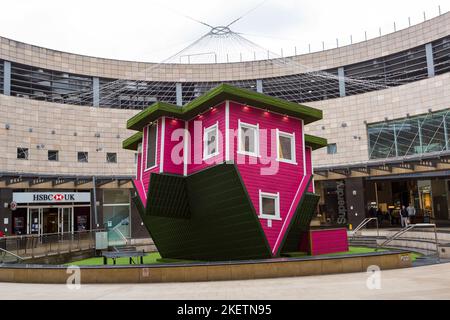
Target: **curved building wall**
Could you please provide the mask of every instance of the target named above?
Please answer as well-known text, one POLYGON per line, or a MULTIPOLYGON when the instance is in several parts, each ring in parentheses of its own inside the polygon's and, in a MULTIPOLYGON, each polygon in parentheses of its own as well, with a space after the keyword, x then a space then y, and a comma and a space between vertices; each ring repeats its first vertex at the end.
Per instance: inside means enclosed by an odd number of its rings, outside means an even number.
POLYGON ((367 41, 334 49, 308 54, 278 60, 268 60, 238 63, 208 64, 161 64, 114 60, 78 55, 35 46, 6 38, 0 36, 0 59, 52 70, 96 77, 139 80, 146 73, 145 78, 149 80, 173 82, 188 81, 200 82, 255 79, 275 77, 294 74, 299 72, 305 72, 305 66, 314 71, 335 68, 385 56, 425 44, 444 37, 450 35, 450 12, 406 29, 367 41), (290 60, 294 62, 284 64, 282 60, 290 60), (298 65, 299 71, 292 67, 298 65))
POLYGON ((132 110, 108 109, 78 106, 45 102, 0 95, 0 117, 2 124, 0 128, 0 171, 35 174, 39 174, 91 176, 133 176, 135 164, 133 152, 125 152, 122 148, 122 141, 130 135, 126 127, 126 121, 137 112, 132 110), (28 160, 17 159, 17 148, 28 148, 28 160), (57 150, 59 154, 59 161, 48 161, 48 150, 57 150), (77 152, 88 152, 88 163, 78 162, 77 152), (117 163, 106 163, 106 153, 117 153, 117 163))
POLYGON ((314 168, 339 166, 366 163, 369 159, 369 149, 366 123, 375 123, 390 120, 404 118, 408 115, 417 115, 428 113, 430 109, 436 111, 450 108, 450 73, 449 73, 393 88, 331 100, 309 103, 309 106, 322 109, 324 113, 323 120, 306 127, 307 133, 328 138, 328 143, 337 143, 337 154, 328 154, 325 148, 318 150, 313 153, 314 168))
MULTIPOLYGON (((105 109, 81 106, 42 101, 4 95, 0 95, 1 116, 2 120, 0 141, 1 161, 2 172, 52 173, 86 175, 133 175, 134 155, 121 149, 121 141, 131 134, 125 130, 125 121, 138 111, 109 108, 105 109), (29 147, 30 159, 26 161, 16 159, 16 147, 29 147), (60 162, 48 163, 44 150, 60 150, 60 162), (77 151, 89 151, 89 163, 77 163, 77 151), (116 152, 118 156, 117 164, 106 164, 106 152, 116 152), (4 129, 6 124, 10 126, 9 130, 4 129), (41 144, 46 147, 38 149, 41 144)), ((392 88, 337 98, 334 92, 330 99, 306 103, 324 111, 324 120, 307 128, 307 132, 328 138, 330 142, 337 144, 337 153, 329 156, 324 149, 313 153, 315 168, 364 162, 368 160, 368 149, 366 123, 383 121, 386 117, 390 119, 405 117, 407 113, 414 115, 426 112, 430 109, 438 110, 450 107, 450 82, 448 73, 436 76, 428 74, 429 78, 392 88)), ((94 86, 93 76, 101 83, 102 79, 140 79, 139 72, 156 66, 156 64, 113 60, 77 55, 43 48, 0 37, 0 59, 14 64, 20 64, 25 69, 33 67, 51 70, 51 77, 65 77, 64 72, 79 76, 78 82, 80 86, 94 86)), ((450 36, 450 12, 407 29, 361 43, 326 51, 286 58, 299 64, 309 66, 311 71, 328 70, 392 55, 399 52, 431 44, 436 40, 450 36)), ((195 82, 252 79, 263 79, 295 74, 294 63, 281 64, 279 59, 240 63, 196 65, 158 65, 158 72, 150 74, 152 80, 165 82, 174 92, 176 82, 191 81, 195 82)), ((21 85, 13 82, 10 90, 21 85)), ((6 71, 1 67, 0 76, 6 71)), ((444 55, 441 59, 450 59, 444 55)))

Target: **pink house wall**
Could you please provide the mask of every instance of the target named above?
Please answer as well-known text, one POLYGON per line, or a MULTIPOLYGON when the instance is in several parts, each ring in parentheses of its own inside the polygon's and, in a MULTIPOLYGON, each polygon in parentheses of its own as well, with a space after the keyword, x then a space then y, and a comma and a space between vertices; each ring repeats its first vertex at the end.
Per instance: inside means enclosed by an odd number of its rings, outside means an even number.
POLYGON ((160 164, 161 140, 161 132, 162 122, 159 118, 157 125, 157 141, 156 166, 150 169, 146 169, 147 158, 148 134, 148 124, 143 130, 142 155, 141 176, 140 180, 143 193, 144 194, 140 197, 145 207, 146 206, 147 198, 146 200, 147 195, 150 178, 151 173, 158 173, 160 170, 159 164, 160 164))
POLYGON ((184 160, 183 150, 184 145, 183 141, 184 137, 185 121, 176 119, 170 118, 165 117, 160 119, 161 122, 164 119, 165 126, 164 131, 164 144, 163 171, 165 173, 183 175, 184 164, 183 160, 184 160), (174 150, 175 152, 174 156, 171 155, 174 150), (171 141, 173 137, 174 141, 171 141))
POLYGON ((310 232, 310 237, 311 255, 320 255, 334 253, 345 252, 349 251, 347 231, 344 227, 340 229, 326 230, 316 230, 310 232))
POLYGON ((205 113, 189 121, 188 126, 189 135, 191 136, 189 147, 190 152, 189 153, 190 160, 188 166, 188 175, 222 163, 225 161, 225 157, 224 153, 225 147, 225 103, 221 103, 205 113), (204 130, 216 124, 218 123, 219 138, 218 141, 218 155, 211 158, 206 161, 203 160, 203 138, 204 130))
POLYGON ((259 198, 259 192, 270 193, 280 193, 280 209, 281 221, 273 220, 270 228, 266 219, 259 219, 270 246, 275 254, 280 245, 280 240, 287 228, 291 215, 306 188, 308 180, 304 170, 304 150, 302 124, 301 120, 286 117, 236 103, 230 101, 230 129, 238 130, 239 121, 253 125, 259 125, 260 137, 260 158, 245 156, 247 162, 241 165, 238 153, 238 137, 234 136, 231 140, 233 151, 233 156, 258 216, 260 211, 259 198), (296 155, 297 164, 286 163, 277 161, 276 138, 276 129, 295 135, 296 155), (261 175, 262 169, 271 167, 269 163, 278 167, 274 175, 261 175), (250 158, 253 163, 249 165, 250 158), (267 130, 267 134, 262 133, 267 130))

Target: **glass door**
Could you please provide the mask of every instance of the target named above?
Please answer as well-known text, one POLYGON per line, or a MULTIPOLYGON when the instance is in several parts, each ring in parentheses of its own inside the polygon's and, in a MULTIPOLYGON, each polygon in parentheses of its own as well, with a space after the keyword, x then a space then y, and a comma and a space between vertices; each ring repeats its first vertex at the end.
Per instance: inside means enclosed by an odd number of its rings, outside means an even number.
POLYGON ((59 229, 59 233, 63 234, 64 233, 72 233, 74 232, 73 221, 73 207, 60 207, 62 208, 58 208, 58 213, 59 229))
POLYGON ((431 180, 426 180, 422 181, 418 181, 418 185, 420 204, 420 208, 423 213, 424 217, 432 218, 433 219, 434 218, 433 205, 432 193, 431 184, 431 180))
POLYGON ((42 235, 43 231, 42 226, 43 228, 43 209, 41 208, 28 208, 27 213, 27 234, 33 234, 42 235))

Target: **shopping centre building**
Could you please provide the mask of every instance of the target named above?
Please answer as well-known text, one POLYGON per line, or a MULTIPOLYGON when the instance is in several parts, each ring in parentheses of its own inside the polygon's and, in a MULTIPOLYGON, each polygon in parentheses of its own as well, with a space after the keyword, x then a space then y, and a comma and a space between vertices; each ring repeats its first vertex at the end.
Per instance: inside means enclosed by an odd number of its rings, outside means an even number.
POLYGON ((324 51, 284 58, 292 63, 309 67, 312 72, 323 71, 336 77, 313 82, 310 77, 274 60, 203 64, 160 64, 157 69, 150 63, 113 60, 79 55, 52 50, 0 37, 0 230, 8 235, 81 231, 96 228, 119 228, 126 238, 147 238, 148 234, 131 199, 134 195, 130 181, 135 175, 136 153, 122 148, 122 141, 133 133, 126 131, 126 121, 155 101, 161 100, 179 105, 186 103, 213 87, 224 82, 323 110, 323 119, 306 127, 306 133, 327 138, 329 147, 313 152, 316 193, 320 194, 319 216, 322 223, 335 224, 357 224, 368 215, 371 207, 376 207, 385 212, 396 209, 402 204, 413 203, 423 219, 433 219, 441 225, 450 220, 450 22, 450 12, 403 30, 359 43, 324 51), (125 94, 112 85, 118 80, 129 84, 125 94), (148 74, 142 80, 142 70, 158 70, 148 74))

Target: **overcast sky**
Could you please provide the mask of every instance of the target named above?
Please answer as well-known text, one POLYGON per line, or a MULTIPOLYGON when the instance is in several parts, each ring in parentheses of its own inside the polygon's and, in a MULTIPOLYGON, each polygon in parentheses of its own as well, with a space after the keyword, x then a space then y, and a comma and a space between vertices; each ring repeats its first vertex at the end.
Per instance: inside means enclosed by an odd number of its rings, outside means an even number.
POLYGON ((293 54, 296 46, 298 53, 306 52, 310 43, 313 51, 320 50, 324 40, 327 48, 335 46, 337 37, 341 45, 349 44, 351 34, 354 42, 364 39, 364 31, 368 32, 369 38, 376 37, 381 26, 383 34, 393 31, 395 20, 398 29, 406 27, 410 16, 413 24, 423 21, 423 11, 429 19, 437 15, 439 3, 444 13, 450 9, 449 0, 344 0, 340 1, 332 0, 199 0, 126 0, 2 0, 2 17, 0 21, 0 35, 9 38, 54 49, 87 55, 129 60, 159 62, 177 52, 208 32, 208 28, 185 17, 185 15, 212 25, 225 25, 252 9, 256 8, 232 26, 233 30, 273 52, 280 52, 282 47, 285 55, 293 54))

